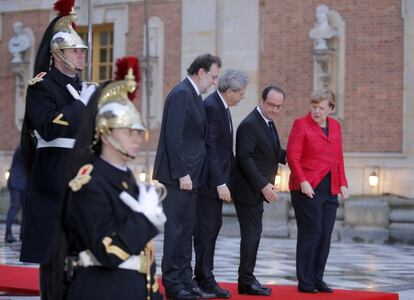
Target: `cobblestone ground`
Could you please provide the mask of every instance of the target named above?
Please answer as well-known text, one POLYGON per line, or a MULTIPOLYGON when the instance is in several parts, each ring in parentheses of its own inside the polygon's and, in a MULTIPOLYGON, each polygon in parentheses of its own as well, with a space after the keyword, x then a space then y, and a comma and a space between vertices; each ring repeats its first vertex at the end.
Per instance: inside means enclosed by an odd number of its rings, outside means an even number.
MULTIPOLYGON (((384 245, 349 243, 333 243, 328 261, 324 279, 334 288, 398 292, 401 300, 414 300, 414 246, 398 245, 384 245)), ((295 270, 295 254, 296 240, 262 238, 259 250, 255 274, 261 282, 267 284, 296 285, 295 270)), ((237 275, 239 252, 239 238, 220 235, 217 242, 214 271, 217 281, 230 282, 237 282, 237 275)), ((18 262, 20 243, 10 244, 4 244, 4 225, 0 225, 0 264, 19 265, 25 265, 18 262)), ((162 234, 155 239, 157 255, 158 273, 160 273, 160 263, 162 255, 162 234)), ((40 299, 37 297, 0 296, 0 299, 40 299)), ((19 228, 15 225, 14 229, 17 237, 19 228)))

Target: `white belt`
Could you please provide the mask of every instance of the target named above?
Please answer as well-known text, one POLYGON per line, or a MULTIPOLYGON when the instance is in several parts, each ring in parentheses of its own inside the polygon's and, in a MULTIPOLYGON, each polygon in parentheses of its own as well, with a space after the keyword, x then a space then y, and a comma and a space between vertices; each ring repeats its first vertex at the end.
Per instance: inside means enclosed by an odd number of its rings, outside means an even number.
POLYGON ((48 142, 43 139, 35 129, 34 133, 37 139, 37 148, 51 147, 64 148, 73 148, 76 140, 71 138, 57 138, 52 140, 48 142))
MULTIPOLYGON (((142 254, 140 255, 132 255, 126 260, 119 265, 118 264, 118 268, 136 271, 142 273, 147 273, 147 257, 142 254)), ((99 266, 103 266, 95 257, 90 250, 85 250, 79 253, 79 265, 82 267, 99 266)))

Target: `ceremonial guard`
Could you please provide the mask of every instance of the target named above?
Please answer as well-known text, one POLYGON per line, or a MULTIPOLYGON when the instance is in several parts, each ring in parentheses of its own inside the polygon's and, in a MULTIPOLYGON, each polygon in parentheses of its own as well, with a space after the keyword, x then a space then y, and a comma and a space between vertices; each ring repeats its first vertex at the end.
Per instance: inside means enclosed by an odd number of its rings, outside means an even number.
MULTIPOLYGON (((111 299, 162 299, 162 295, 158 292, 158 282, 154 277, 155 269, 153 244, 151 240, 163 226, 166 219, 159 199, 165 196, 166 189, 161 185, 138 185, 131 171, 127 166, 127 162, 135 158, 138 154, 145 129, 139 114, 127 97, 127 93, 135 90, 136 85, 131 67, 125 80, 110 82, 99 88, 93 96, 93 103, 97 97, 97 113, 95 121, 95 136, 92 145, 93 152, 88 163, 81 167, 76 177, 69 182, 70 189, 65 219, 70 241, 71 256, 67 258, 66 269, 68 276, 73 278, 68 290, 67 300, 111 299)), ((117 64, 127 63, 131 64, 131 58, 126 58, 117 64)))
POLYGON ((24 211, 25 225, 23 229, 22 246, 20 260, 24 262, 40 263, 40 287, 42 299, 62 299, 60 284, 61 268, 56 266, 55 257, 61 253, 59 249, 61 232, 61 218, 67 184, 70 178, 68 170, 69 166, 69 158, 74 147, 79 127, 87 111, 86 106, 96 87, 81 82, 79 75, 85 64, 85 52, 87 48, 80 37, 74 30, 72 26, 77 17, 73 8, 74 0, 60 0, 55 3, 55 9, 59 12, 59 16, 52 20, 43 36, 37 55, 35 63, 35 71, 36 75, 29 83, 26 102, 26 109, 21 139, 21 145, 24 158, 29 169, 29 184, 24 211))

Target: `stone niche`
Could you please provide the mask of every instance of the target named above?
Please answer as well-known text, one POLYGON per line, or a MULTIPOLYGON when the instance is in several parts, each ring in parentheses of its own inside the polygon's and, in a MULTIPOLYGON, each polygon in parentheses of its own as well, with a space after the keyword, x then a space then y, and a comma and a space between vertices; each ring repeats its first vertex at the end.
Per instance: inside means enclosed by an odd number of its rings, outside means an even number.
POLYGON ((325 5, 318 5, 316 8, 316 20, 314 26, 309 33, 309 38, 313 40, 313 58, 314 62, 313 75, 313 89, 329 88, 336 94, 336 106, 332 116, 342 120, 344 117, 344 104, 345 98, 344 94, 345 82, 345 22, 338 12, 330 9, 325 5))

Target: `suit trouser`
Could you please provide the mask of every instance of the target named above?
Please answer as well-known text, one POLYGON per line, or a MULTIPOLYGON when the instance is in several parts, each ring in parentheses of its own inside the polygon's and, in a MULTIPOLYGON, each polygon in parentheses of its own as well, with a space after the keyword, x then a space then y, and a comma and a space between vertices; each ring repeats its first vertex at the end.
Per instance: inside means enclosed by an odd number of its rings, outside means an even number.
POLYGON ((216 241, 222 225, 222 207, 223 203, 222 200, 217 197, 217 193, 213 190, 209 195, 207 191, 203 191, 203 193, 199 193, 197 201, 196 214, 197 217, 194 236, 194 246, 196 259, 195 268, 195 278, 201 287, 212 287, 217 285, 212 272, 214 268, 214 256, 216 241))
POLYGON ((186 191, 180 190, 178 186, 166 185, 168 194, 166 198, 163 202, 164 211, 167 218, 164 229, 164 239, 162 263, 162 281, 167 293, 171 295, 176 293, 183 289, 188 289, 194 286, 192 279, 193 273, 191 265, 192 255, 192 239, 194 232, 197 197, 197 189, 186 191))
POLYGON ((6 237, 12 235, 12 225, 14 221, 16 215, 22 206, 23 205, 24 197, 24 192, 13 188, 9 188, 10 198, 10 206, 7 214, 6 225, 6 237))
POLYGON ((303 194, 297 191, 291 191, 291 195, 292 203, 295 213, 298 231, 297 240, 296 269, 299 286, 306 289, 312 289, 318 286, 322 281, 325 268, 330 249, 331 236, 336 218, 336 212, 338 205, 337 199, 333 200, 326 200, 316 192, 316 194, 312 200, 303 194))
POLYGON ((235 201, 234 202, 237 214, 241 232, 240 253, 240 261, 238 273, 238 284, 243 284, 248 285, 256 282, 256 279, 254 275, 254 271, 260 239, 262 231, 263 201, 253 205, 240 203, 235 201))

